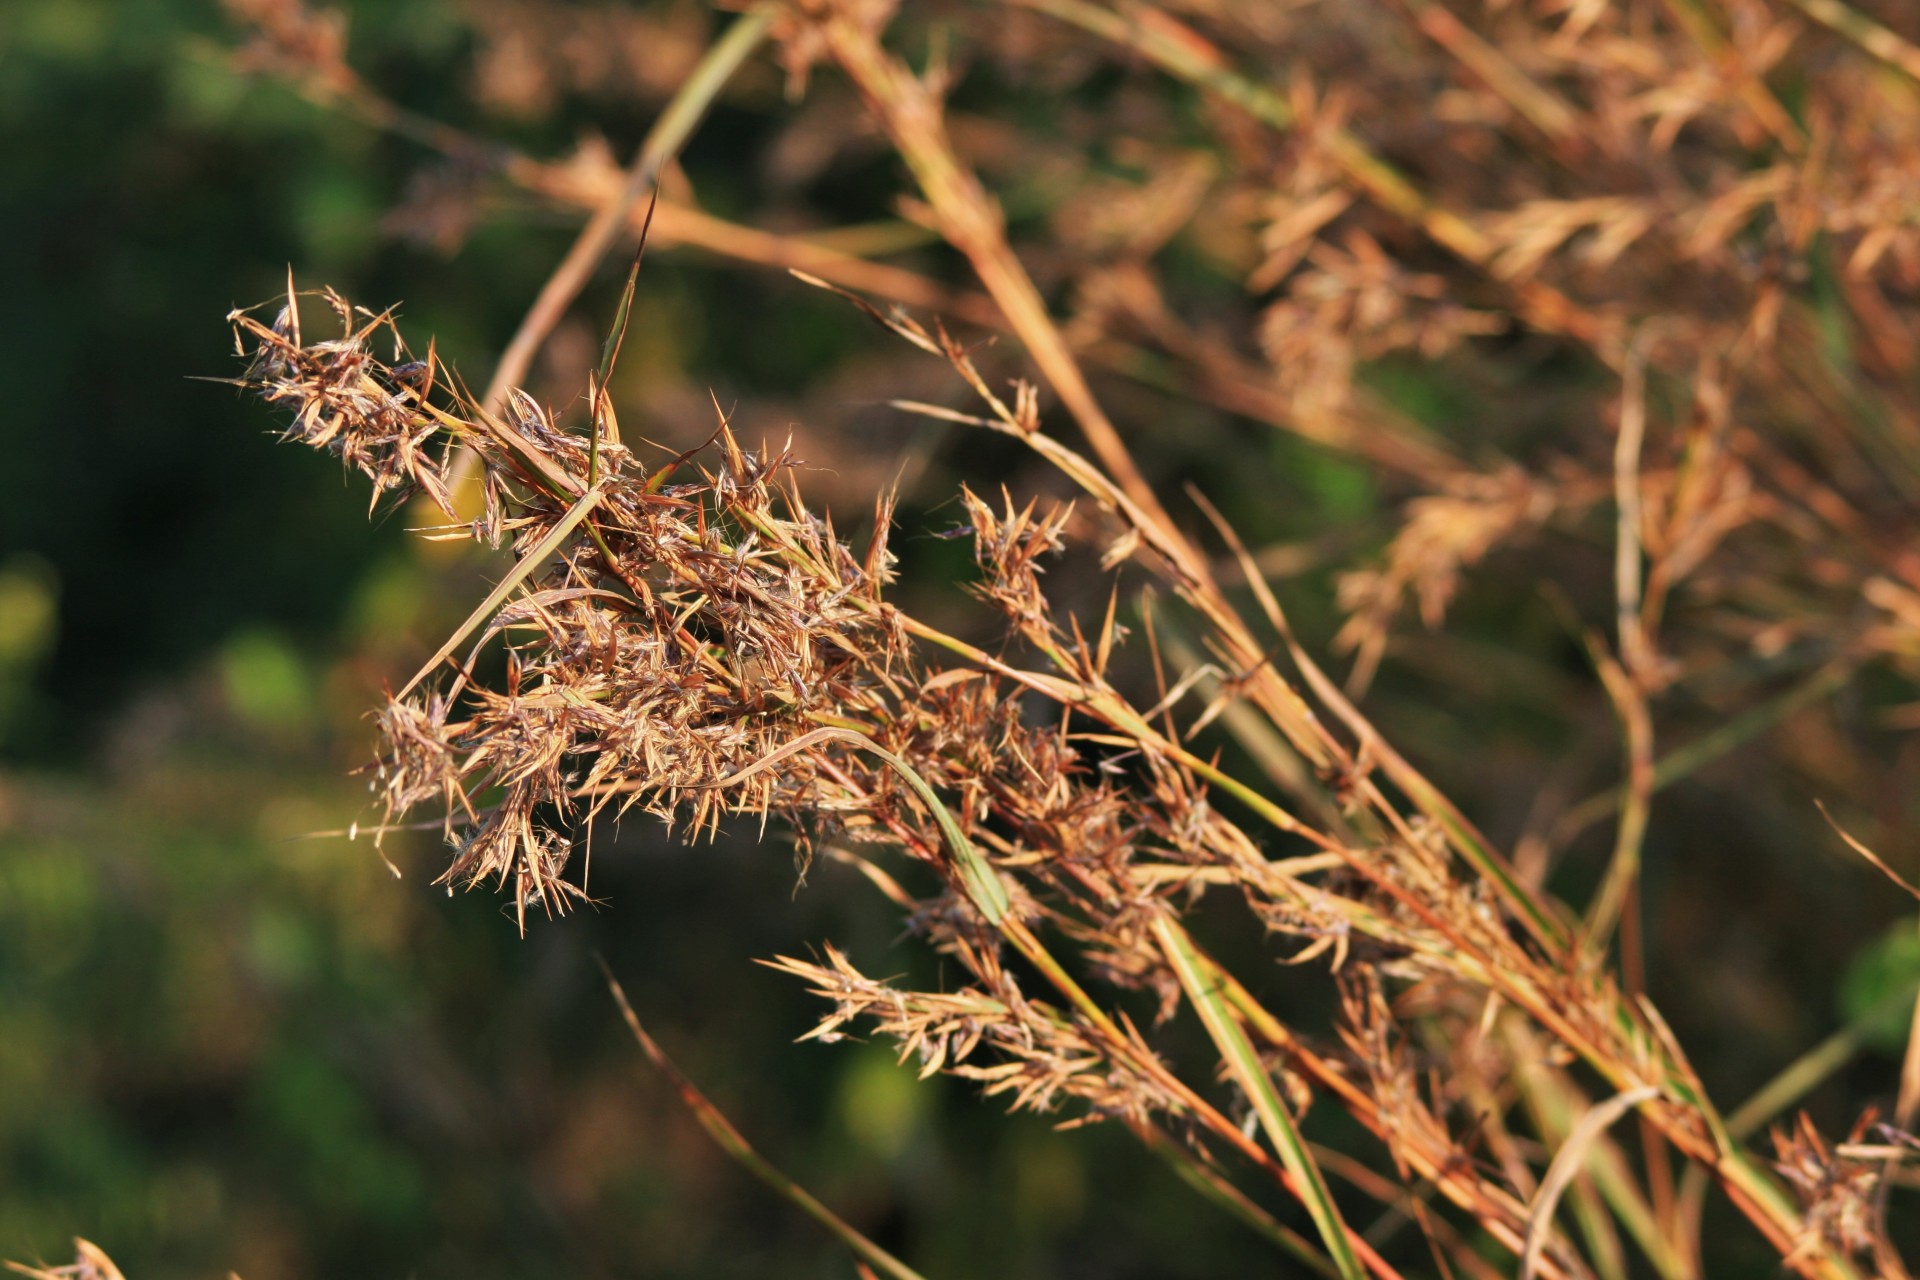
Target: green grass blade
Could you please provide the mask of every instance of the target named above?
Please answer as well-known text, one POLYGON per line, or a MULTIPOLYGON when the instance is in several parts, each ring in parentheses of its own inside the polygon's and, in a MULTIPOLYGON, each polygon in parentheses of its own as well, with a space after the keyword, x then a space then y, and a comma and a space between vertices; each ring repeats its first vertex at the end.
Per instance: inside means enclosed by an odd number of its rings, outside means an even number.
POLYGON ((1908 1006, 1914 998, 1911 988, 1902 985, 1862 1011, 1819 1044, 1797 1058, 1726 1118, 1726 1129, 1734 1141, 1746 1140, 1845 1066, 1868 1043, 1868 1029, 1894 1010, 1908 1006))
POLYGON ((517 562, 513 568, 400 691, 396 698, 403 698, 444 661, 472 631, 486 621, 508 597, 552 552, 558 548, 604 496, 603 489, 591 488, 579 498, 546 535, 517 562))
POLYGON ((596 372, 597 381, 603 393, 617 363, 629 323, 632 302, 636 292, 638 276, 643 261, 652 222, 658 203, 658 189, 657 184, 648 205, 639 238, 639 243, 625 283, 615 317, 603 346, 601 360, 596 372))
POLYGON ((998 876, 962 831, 948 809, 931 788, 904 760, 869 740, 864 744, 866 749, 887 763, 928 807, 947 842, 969 897, 991 924, 999 926, 1006 917, 1010 906, 1010 899, 998 876))
POLYGON ((1203 964, 1183 930, 1164 915, 1154 922, 1153 929, 1189 1000, 1201 1018, 1233 1079, 1251 1102, 1262 1127, 1294 1182, 1342 1280, 1364 1280, 1365 1273, 1325 1180, 1246 1034, 1227 1008, 1218 983, 1205 974, 1203 964))

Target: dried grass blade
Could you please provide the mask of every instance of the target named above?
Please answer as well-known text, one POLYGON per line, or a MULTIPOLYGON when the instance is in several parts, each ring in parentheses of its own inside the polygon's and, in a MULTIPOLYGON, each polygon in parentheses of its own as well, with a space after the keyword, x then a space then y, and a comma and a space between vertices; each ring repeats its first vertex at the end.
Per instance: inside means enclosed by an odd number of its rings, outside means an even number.
POLYGON ((1834 30, 1866 51, 1915 80, 1920 82, 1920 48, 1839 0, 1788 0, 1792 4, 1810 17, 1834 30))
POLYGON ((1896 885, 1913 897, 1920 899, 1920 889, 1894 871, 1888 864, 1867 846, 1842 828, 1832 816, 1823 802, 1816 800, 1816 805, 1827 822, 1846 844, 1896 885))
POLYGON ((1538 1273, 1546 1241, 1551 1233, 1551 1221, 1559 1199, 1578 1172, 1590 1147, 1610 1125, 1642 1103, 1660 1095, 1658 1088, 1648 1085, 1625 1091, 1595 1106, 1574 1125, 1551 1164, 1536 1197, 1528 1223, 1522 1251, 1519 1280, 1533 1280, 1538 1273))
POLYGON ((622 988, 604 960, 596 957, 627 1027, 654 1066, 674 1085, 684 1106, 728 1156, 774 1192, 820 1223, 845 1244, 861 1262, 896 1280, 923 1280, 919 1273, 864 1235, 799 1185, 760 1156, 742 1134, 684 1074, 644 1028, 622 988))
POLYGON ((122 1273, 104 1251, 84 1238, 74 1237, 76 1263, 68 1267, 50 1268, 38 1268, 10 1261, 5 1264, 8 1270, 38 1280, 76 1280, 80 1277, 87 1277, 91 1280, 124 1280, 122 1273))
POLYGON ((487 620, 508 597, 552 552, 558 548, 604 496, 604 489, 596 487, 587 490, 536 545, 528 551, 431 658, 407 683, 396 696, 403 699, 453 653, 469 634, 487 620))
POLYGON ((1168 544, 1173 561, 1196 580, 1205 580, 1206 566, 1180 533, 1089 386, 1073 351, 1052 318, 1038 289, 1005 238, 1003 217, 974 174, 956 153, 927 86, 878 45, 871 32, 837 16, 824 29, 838 62, 865 95, 875 119, 889 135, 937 218, 943 237, 968 259, 979 279, 1083 433, 1106 470, 1168 544))
POLYGON ((1666 9, 1711 62, 1729 70, 1721 73, 1737 76, 1740 95, 1756 118, 1790 154, 1799 154, 1807 146, 1807 137, 1756 72, 1740 67, 1729 41, 1699 0, 1665 0, 1666 9))
POLYGON ((1565 944, 1565 931, 1548 909, 1519 881, 1508 864, 1439 790, 1383 740, 1377 729, 1353 705, 1298 642, 1281 607, 1239 535, 1211 504, 1195 493, 1199 505, 1236 558, 1270 625, 1280 637, 1309 688, 1324 702, 1358 739, 1362 753, 1378 761, 1388 776, 1422 812, 1441 827, 1462 857, 1495 889, 1543 944, 1556 949, 1565 944))
POLYGON ((1374 725, 1359 712, 1289 633, 1288 648, 1308 684, 1360 741, 1362 747, 1422 813, 1437 824, 1460 854, 1491 885, 1540 943, 1556 951, 1566 944, 1566 930, 1547 905, 1520 882, 1506 862, 1452 802, 1383 739, 1374 725))
POLYGON ((1563 98, 1536 81, 1495 46, 1469 28, 1444 7, 1429 0, 1401 0, 1421 30, 1476 75, 1570 157, 1580 156, 1586 149, 1577 114, 1563 98))
MULTIPOLYGON (((1300 752, 1271 723, 1249 707, 1242 693, 1227 682, 1219 681, 1214 695, 1221 709, 1217 717, 1255 763, 1275 783, 1314 813, 1332 832, 1343 833, 1345 820, 1300 752)), ((1200 656, 1175 621, 1161 621, 1161 642, 1175 662, 1190 668, 1199 664, 1200 656)), ((1259 575, 1259 569, 1235 538, 1236 561, 1244 574, 1259 575)), ((1271 590, 1263 576, 1249 576, 1248 581, 1260 602, 1272 600, 1271 590)))
MULTIPOLYGON (((1698 1277, 1669 1237, 1662 1234, 1651 1205, 1633 1180, 1624 1152, 1603 1138, 1596 1143, 1589 1170, 1595 1189, 1619 1222, 1634 1239, 1663 1280, 1690 1280, 1698 1277)), ((1588 1107, 1587 1099, 1564 1072, 1550 1067, 1530 1037, 1516 1038, 1513 1048, 1524 1064, 1512 1079, 1538 1132, 1549 1139, 1563 1140, 1571 1131, 1574 1115, 1588 1107)))
MULTIPOLYGON (((536 353, 624 227, 640 193, 655 183, 664 166, 683 146, 720 90, 765 38, 775 15, 775 5, 763 3, 741 15, 709 50, 679 88, 644 139, 620 191, 597 210, 545 284, 500 358, 480 404, 490 412, 512 387, 522 383, 536 353)), ((457 487, 470 473, 474 457, 469 451, 457 459, 451 482, 457 487)))
POLYGON ((1218 983, 1207 980, 1196 952, 1180 927, 1164 915, 1155 920, 1152 927, 1190 1002, 1205 1025, 1231 1075, 1252 1104, 1262 1126, 1294 1181, 1342 1280, 1363 1280, 1365 1273, 1328 1186, 1250 1041, 1227 1007, 1218 983))
POLYGON ((535 352, 617 236, 640 193, 653 184, 669 159, 677 153, 728 79, 763 40, 774 17, 773 5, 761 5, 738 18, 686 79, 646 136, 622 190, 591 219, 544 287, 503 355, 482 403, 490 409, 509 387, 520 384, 535 352))

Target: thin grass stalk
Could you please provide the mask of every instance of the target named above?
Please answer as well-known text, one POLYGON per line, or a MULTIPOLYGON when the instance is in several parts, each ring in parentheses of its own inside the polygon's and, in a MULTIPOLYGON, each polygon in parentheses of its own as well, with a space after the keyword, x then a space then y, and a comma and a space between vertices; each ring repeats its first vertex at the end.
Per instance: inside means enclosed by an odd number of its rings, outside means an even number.
MULTIPOLYGON (((1657 678, 1658 660, 1649 631, 1644 592, 1644 516, 1641 485, 1642 454, 1647 422, 1644 363, 1640 341, 1628 353, 1622 381, 1620 417, 1613 463, 1616 514, 1615 581, 1618 662, 1593 645, 1598 671, 1623 726, 1626 790, 1612 859, 1586 922, 1579 951, 1585 964, 1604 954, 1616 925, 1620 926, 1621 967, 1627 990, 1636 996, 1645 989, 1637 888, 1651 802, 1654 749, 1653 724, 1647 689, 1657 678)), ((1665 1163, 1665 1152, 1656 1130, 1643 1125, 1650 1183, 1666 1184, 1652 1172, 1665 1163)), ((1666 1196, 1655 1197, 1662 1210, 1671 1207, 1666 1196)))
MULTIPOLYGON (((770 0, 763 0, 736 19, 696 65, 646 135, 618 192, 594 213, 545 283, 499 358, 480 403, 489 410, 497 409, 511 387, 523 384, 534 357, 623 231, 640 196, 656 184, 659 174, 685 144, 728 81, 764 41, 779 8, 770 0)), ((474 464, 469 453, 458 461, 452 478, 456 489, 474 464)))
MULTIPOLYGON (((1807 136, 1760 78, 1743 70, 1739 77, 1739 93, 1755 118, 1790 155, 1806 150, 1807 136)), ((1723 65, 1731 61, 1728 39, 1699 0, 1663 0, 1668 12, 1707 57, 1723 65)))
POLYGON ((1576 1225, 1585 1244, 1586 1259, 1592 1267, 1598 1280, 1628 1280, 1627 1258, 1617 1229, 1606 1204, 1591 1178, 1583 1170, 1573 1181, 1567 1192, 1576 1225))
POLYGON ((858 730, 839 726, 826 726, 803 735, 738 772, 712 783, 715 788, 731 787, 777 765, 783 759, 806 752, 819 743, 831 740, 847 741, 884 762, 928 808, 945 841, 958 878, 972 902, 989 924, 999 927, 1006 921, 1011 903, 1000 878, 969 839, 935 791, 911 765, 858 730))
POLYGON ((1532 78, 1494 45, 1482 38, 1435 0, 1397 0, 1421 31, 1477 76, 1545 136, 1564 160, 1578 160, 1587 149, 1576 113, 1561 96, 1532 78))
MULTIPOLYGON (((823 27, 837 61, 858 86, 909 168, 938 219, 942 234, 968 258, 978 276, 1119 487, 1155 524, 1172 531, 1173 523, 1091 390, 1038 292, 1004 238, 1004 221, 978 182, 955 157, 938 108, 924 85, 876 43, 869 32, 835 12, 823 27)), ((1188 553, 1176 561, 1184 574, 1204 579, 1205 566, 1188 553)))
MULTIPOLYGON (((1343 1073, 1306 1050, 1297 1037, 1228 972, 1196 950, 1203 972, 1240 1018, 1267 1043, 1287 1056, 1293 1065, 1340 1100, 1356 1118, 1385 1141, 1391 1136, 1372 1099, 1343 1073)), ((1402 1146, 1394 1151, 1397 1159, 1405 1160, 1420 1177, 1430 1180, 1451 1201, 1472 1214, 1494 1238, 1517 1256, 1523 1240, 1519 1226, 1524 1220, 1524 1205, 1497 1189, 1470 1176, 1455 1151, 1436 1152, 1402 1146)))
MULTIPOLYGON (((1653 766, 1649 795, 1658 793, 1766 733, 1795 713, 1844 687, 1858 671, 1858 662, 1844 658, 1825 663, 1804 680, 1771 699, 1732 718, 1658 759, 1653 766)), ((1563 847, 1588 828, 1617 811, 1628 794, 1624 785, 1591 795, 1571 807, 1553 826, 1551 843, 1563 847)))
MULTIPOLYGON (((1216 1136, 1223 1139, 1270 1174, 1320 1222, 1313 1197, 1326 1195, 1323 1182, 1316 1191, 1284 1159, 1277 1165, 1221 1113, 1165 1067, 1161 1061, 1115 1021, 1018 917, 1004 913, 997 922, 999 932, 1107 1042, 1108 1050, 1156 1080, 1216 1136)), ((1363 1276, 1369 1271, 1381 1280, 1400 1280, 1398 1273, 1367 1245, 1344 1234, 1340 1237, 1349 1252, 1365 1258, 1365 1269, 1357 1274, 1363 1276)), ((908 844, 917 843, 910 831, 895 827, 895 834, 908 844)), ((967 840, 956 826, 942 836, 967 840)))
MULTIPOLYGON (((1127 3, 1123 15, 1080 0, 1009 0, 1015 4, 1051 15, 1137 52, 1176 77, 1226 101, 1278 131, 1291 132, 1297 123, 1292 107, 1278 94, 1233 71, 1223 53, 1197 32, 1163 12, 1140 2, 1127 3)), ((1438 203, 1344 129, 1323 129, 1319 141, 1345 172, 1378 206, 1422 228, 1431 239, 1476 267, 1491 268, 1497 245, 1466 218, 1438 203)), ((1534 281, 1513 286, 1520 314, 1542 329, 1575 337, 1611 364, 1619 359, 1619 334, 1553 287, 1534 281)))
MULTIPOLYGON (((1359 755, 1376 762, 1424 815, 1438 824, 1473 870, 1489 883, 1541 943, 1550 950, 1559 950, 1566 942, 1566 928, 1536 896, 1520 883, 1507 863, 1449 800, 1389 745, 1298 642, 1276 596, 1236 532, 1206 503, 1202 504, 1236 559, 1263 612, 1308 686, 1359 741, 1359 755)), ((1370 781, 1365 783, 1364 789, 1379 810, 1394 812, 1370 781)))
POLYGON ((596 486, 582 494, 544 537, 526 552, 430 658, 402 688, 397 697, 404 698, 453 654, 463 641, 497 612, 516 590, 562 546, 605 496, 605 490, 596 486))
POLYGON ((1920 84, 1920 47, 1839 0, 1788 0, 1800 11, 1833 30, 1914 81, 1920 84))
POLYGON ((847 1247, 860 1262, 895 1280, 925 1280, 919 1273, 844 1220, 794 1180, 764 1159, 718 1108, 685 1075, 645 1029, 623 989, 603 959, 596 957, 626 1026, 651 1063, 673 1085, 687 1111, 730 1159, 784 1200, 818 1222, 847 1247))
POLYGON ((1471 1243, 1443 1217, 1431 1212, 1426 1203, 1427 1187, 1410 1187, 1394 1181, 1336 1149, 1320 1144, 1310 1144, 1310 1149, 1323 1170, 1384 1204, 1388 1212, 1364 1234, 1377 1247, 1388 1239, 1393 1217, 1411 1224, 1425 1236, 1440 1276, 1466 1275, 1475 1280, 1504 1280, 1503 1274, 1479 1254, 1477 1239, 1471 1243))
POLYGON ((1580 948, 1583 963, 1591 964, 1606 951, 1617 925, 1622 929, 1622 962, 1632 990, 1644 985, 1637 978, 1644 968, 1638 953, 1636 923, 1624 920, 1633 905, 1653 790, 1653 735, 1651 711, 1633 676, 1596 647, 1597 667, 1623 728, 1623 750, 1627 780, 1612 857, 1598 894, 1586 920, 1580 948))

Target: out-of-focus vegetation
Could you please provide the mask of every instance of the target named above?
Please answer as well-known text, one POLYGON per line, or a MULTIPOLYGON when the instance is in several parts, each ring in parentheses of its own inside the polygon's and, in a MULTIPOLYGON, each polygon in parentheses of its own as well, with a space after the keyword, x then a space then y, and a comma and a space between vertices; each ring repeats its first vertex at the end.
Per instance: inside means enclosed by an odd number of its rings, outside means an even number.
MULTIPOLYGON (((0 545, 0 1256, 53 1258, 84 1233, 135 1275, 845 1274, 843 1255, 712 1151, 623 1038, 591 959, 602 951, 660 1035, 769 1156, 926 1274, 1205 1275, 1271 1263, 1266 1242, 1193 1198, 1116 1125, 1065 1134, 895 1065, 887 1045, 792 1046, 813 1017, 789 979, 751 961, 832 941, 876 972, 947 982, 845 866, 820 860, 799 892, 779 841, 671 845, 638 819, 594 848, 593 907, 519 936, 486 894, 441 896, 432 838, 390 840, 399 882, 365 844, 303 836, 365 821, 366 710, 416 668, 501 567, 401 538, 413 507, 364 520, 364 489, 273 439, 260 408, 190 376, 232 376, 222 314, 282 292, 288 272, 401 313, 477 389, 604 184, 724 22, 706 6, 414 1, 346 6, 347 59, 373 95, 487 145, 449 155, 238 49, 288 5, 14 0, 0 16, 0 247, 18 318, 0 352, 11 476, 0 545), (509 180, 498 148, 547 164, 548 189, 509 180)), ((913 14, 895 38, 917 65, 953 71, 949 121, 1157 493, 1196 532, 1190 481, 1253 546, 1308 648, 1348 673, 1368 715, 1533 877, 1584 904, 1614 854, 1613 805, 1584 803, 1622 780, 1620 707, 1647 709, 1655 758, 1705 742, 1700 766, 1652 797, 1642 884, 1646 988, 1727 1110, 1825 1039, 1805 1104, 1830 1136, 1895 1100, 1919 963, 1911 904, 1844 847, 1812 803, 1915 877, 1914 460, 1913 270, 1903 232, 1831 216, 1865 179, 1821 174, 1819 156, 1911 158, 1912 85, 1789 5, 1562 6, 1398 3, 1176 13, 1229 49, 1295 48, 1297 65, 1266 67, 1291 133, 1153 67, 1150 20, 1127 52, 1041 13, 965 4, 913 14), (1620 643, 1613 474, 1627 367, 1644 370, 1649 554, 1674 564, 1666 635, 1620 643), (1339 142, 1347 131, 1473 217, 1485 260, 1468 265, 1432 210, 1394 209, 1339 142), (1539 83, 1589 106, 1607 130, 1568 129, 1539 83), (1492 41, 1493 62, 1445 20, 1451 11, 1492 41)), ((673 171, 615 390, 624 430, 684 449, 711 430, 710 390, 753 438, 794 433, 808 499, 854 525, 897 478, 904 531, 956 525, 953 483, 1064 493, 1017 445, 901 416, 891 397, 954 403, 951 376, 843 303, 774 269, 797 240, 904 274, 844 284, 938 307, 970 341, 994 318, 962 258, 895 203, 902 171, 842 76, 823 64, 804 89, 766 56, 735 76, 673 171)), ((528 381, 549 404, 575 405, 615 304, 617 260, 558 328, 528 381)), ((965 544, 919 534, 900 541, 905 599, 967 627, 942 587, 973 572, 965 544)), ((1707 1208, 1708 1275, 1771 1274, 1778 1258, 1721 1202, 1707 1208)), ((1428 1264, 1398 1209, 1351 1214, 1412 1275, 1428 1264)), ((1098 623, 1110 582, 1083 564, 1055 572, 1063 607, 1098 623)), ((1309 1137, 1351 1145, 1334 1104, 1319 1104, 1309 1137)), ((1012 344, 980 355, 997 378, 1033 372, 1012 344)), ((1227 933, 1235 958, 1276 954, 1274 943, 1227 933)))

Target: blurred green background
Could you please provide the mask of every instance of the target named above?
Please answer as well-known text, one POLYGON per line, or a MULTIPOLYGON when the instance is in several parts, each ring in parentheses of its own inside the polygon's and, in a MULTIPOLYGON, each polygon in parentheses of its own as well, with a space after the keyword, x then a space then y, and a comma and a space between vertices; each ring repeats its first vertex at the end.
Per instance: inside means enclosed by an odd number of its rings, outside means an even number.
MULTIPOLYGON (((230 68, 235 35, 218 6, 193 0, 9 0, 0 10, 0 275, 8 283, 0 518, 0 1257, 60 1260, 75 1233, 96 1240, 137 1280, 212 1275, 624 1276, 849 1275, 845 1254, 715 1153, 624 1038, 592 958, 604 953, 661 1039, 772 1160, 931 1276, 1204 1276, 1272 1263, 1267 1247, 1192 1197, 1119 1132, 1097 1126, 1064 1138, 944 1080, 917 1084, 882 1045, 793 1045, 814 1011, 794 985, 752 961, 834 940, 879 974, 925 968, 891 914, 842 868, 821 864, 800 893, 778 840, 679 847, 638 822, 595 851, 593 890, 605 905, 517 936, 495 898, 436 892, 432 843, 393 841, 398 883, 366 844, 302 837, 363 819, 364 713, 477 598, 489 567, 408 543, 403 512, 367 520, 364 487, 324 459, 276 444, 267 412, 206 379, 234 373, 224 314, 282 290, 287 270, 376 307, 396 301, 416 343, 430 335, 476 386, 574 232, 575 218, 489 188, 432 156, 230 68), (471 223, 429 217, 446 189, 472 208, 471 223)), ((952 477, 993 485, 1027 463, 1014 453, 902 421, 879 402, 945 384, 848 307, 784 278, 665 253, 649 260, 625 370, 623 420, 681 448, 705 433, 709 387, 756 433, 797 430, 816 498, 858 516, 887 479, 908 468, 907 530, 953 524, 952 477)), ((1735 1100, 1837 1024, 1842 970, 1897 907, 1868 880, 1799 852, 1806 823, 1726 796, 1742 760, 1664 812, 1655 840, 1692 841, 1684 863, 1654 858, 1655 958, 1693 948, 1694 963, 1656 992, 1714 1084, 1735 1100)), ((595 35, 618 6, 402 0, 350 5, 353 64, 385 93, 432 116, 555 158, 595 130, 625 156, 712 27, 705 5, 651 5, 625 61, 594 62, 595 35), (534 72, 543 27, 571 79, 534 72)), ((1463 599, 1455 634, 1382 676, 1381 714, 1500 837, 1512 838, 1540 776, 1607 713, 1581 657, 1544 604, 1496 581, 1463 599), (1495 668, 1476 645, 1493 636, 1532 659, 1495 668)), ((1159 401, 1130 406, 1152 474, 1200 481, 1254 542, 1307 538, 1336 525, 1377 543, 1396 498, 1362 470, 1245 423, 1159 401)), ((799 226, 881 218, 897 177, 869 137, 784 133, 781 74, 758 64, 730 91, 685 157, 685 176, 706 207, 799 226)), ((617 288, 618 264, 604 271, 535 374, 543 395, 575 395, 617 288)), ((1903 1027, 1820 1097, 1836 1124, 1884 1085, 1903 1027)), ((1384 369, 1381 387, 1442 430, 1472 390, 1384 369)), ((1854 972, 1852 1008, 1907 980, 1920 958, 1893 947, 1854 972)), ((1336 624, 1327 576, 1315 569, 1289 598, 1307 635, 1325 638, 1336 624)), ((966 566, 951 542, 908 537, 908 576, 948 578, 966 566)), ((1005 194, 1016 219, 1045 205, 1038 178, 1005 194)), ((1045 94, 987 82, 1033 119, 1045 94)), ((953 262, 926 250, 919 269, 951 276, 953 262)))

